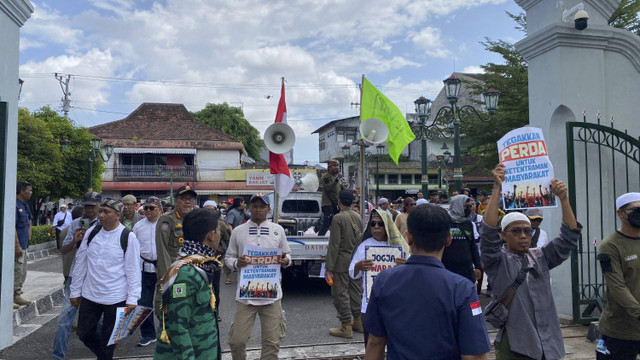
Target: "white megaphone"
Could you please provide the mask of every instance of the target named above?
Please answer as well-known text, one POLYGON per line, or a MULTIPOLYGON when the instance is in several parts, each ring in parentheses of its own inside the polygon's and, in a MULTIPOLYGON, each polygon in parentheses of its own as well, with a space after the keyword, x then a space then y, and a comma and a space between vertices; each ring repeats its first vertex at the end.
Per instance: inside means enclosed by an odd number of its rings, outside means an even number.
POLYGON ((389 133, 387 126, 380 120, 375 118, 370 118, 361 122, 359 130, 365 142, 368 146, 372 145, 379 144, 387 140, 389 133))
POLYGON ((296 184, 305 191, 314 192, 319 188, 319 181, 317 175, 314 173, 307 173, 306 175, 299 180, 296 181, 296 184))
POLYGON ((295 134, 291 127, 283 123, 274 123, 267 128, 264 135, 264 143, 268 150, 277 154, 282 154, 291 150, 295 143, 295 134))

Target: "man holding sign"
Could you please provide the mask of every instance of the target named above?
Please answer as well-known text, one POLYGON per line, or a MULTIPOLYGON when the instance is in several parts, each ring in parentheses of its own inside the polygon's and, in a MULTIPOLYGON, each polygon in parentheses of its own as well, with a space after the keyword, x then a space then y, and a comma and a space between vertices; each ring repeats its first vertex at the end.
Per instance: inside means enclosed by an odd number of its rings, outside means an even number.
MULTIPOLYGON (((249 296, 238 296, 236 313, 229 335, 229 342, 233 360, 246 360, 246 345, 252 332, 256 314, 260 316, 262 342, 261 359, 278 359, 280 341, 285 335, 285 322, 281 304, 282 293, 280 284, 259 288, 252 280, 245 290, 249 296), (273 296, 262 296, 262 294, 273 294, 273 296)), ((279 262, 282 267, 288 267, 291 263, 291 254, 284 230, 281 226, 266 219, 270 209, 269 197, 261 193, 252 195, 250 202, 251 219, 246 223, 240 225, 233 230, 225 259, 225 265, 231 269, 238 270, 245 268, 249 270, 257 269, 264 266, 272 265, 273 256, 248 256, 242 254, 249 254, 244 246, 266 248, 270 250, 279 249, 279 262)), ((244 290, 239 287, 238 294, 244 290)))

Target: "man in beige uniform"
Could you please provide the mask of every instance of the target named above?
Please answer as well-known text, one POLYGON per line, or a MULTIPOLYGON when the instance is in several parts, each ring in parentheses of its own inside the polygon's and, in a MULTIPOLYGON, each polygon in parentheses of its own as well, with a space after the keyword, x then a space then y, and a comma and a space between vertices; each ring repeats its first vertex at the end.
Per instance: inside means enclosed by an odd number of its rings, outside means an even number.
POLYGON ((341 322, 341 327, 333 328, 329 330, 330 335, 339 337, 352 338, 354 331, 363 332, 361 309, 362 288, 359 280, 352 279, 349 275, 349 267, 353 249, 357 244, 362 232, 362 223, 360 217, 351 207, 354 197, 350 190, 343 190, 339 193, 338 202, 341 211, 334 216, 331 224, 330 235, 325 267, 325 278, 329 284, 333 283, 331 292, 334 300, 334 305, 338 313, 338 317, 341 322))
POLYGON ((343 178, 343 174, 339 172, 339 161, 334 159, 328 161, 328 171, 320 178, 320 184, 322 187, 322 200, 321 204, 323 213, 323 223, 317 235, 324 236, 330 227, 333 216, 339 212, 338 203, 338 196, 339 192, 348 187, 347 181, 343 178))
POLYGON ((157 260, 156 267, 157 279, 154 309, 156 315, 160 314, 161 292, 158 288, 165 273, 172 263, 177 259, 179 250, 184 242, 182 224, 183 219, 192 209, 198 194, 188 185, 179 188, 174 194, 175 202, 175 209, 168 213, 164 214, 158 219, 156 227, 156 242, 157 260))

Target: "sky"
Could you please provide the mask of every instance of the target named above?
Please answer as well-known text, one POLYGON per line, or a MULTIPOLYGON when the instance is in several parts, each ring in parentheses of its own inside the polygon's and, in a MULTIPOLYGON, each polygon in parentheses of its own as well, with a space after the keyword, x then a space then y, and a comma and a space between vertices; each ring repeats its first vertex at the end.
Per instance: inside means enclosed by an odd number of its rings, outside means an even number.
POLYGON ((359 85, 363 74, 404 112, 414 112, 413 101, 420 96, 433 99, 443 87, 442 81, 453 72, 480 72, 482 64, 503 62, 499 55, 486 51, 481 43, 485 38, 515 42, 525 37, 506 14, 523 12, 512 0, 300 0, 296 1, 214 0, 30 0, 36 10, 20 31, 20 77, 25 81, 19 105, 34 110, 46 105, 61 112, 63 91, 54 74, 70 75, 71 109, 68 116, 78 125, 88 127, 125 118, 143 102, 183 103, 191 112, 201 110, 208 103, 225 103, 242 108, 246 119, 262 133, 274 121, 280 92, 281 77, 285 78, 287 118, 295 133, 294 163, 318 163, 318 135, 311 133, 330 121, 359 114, 359 85))

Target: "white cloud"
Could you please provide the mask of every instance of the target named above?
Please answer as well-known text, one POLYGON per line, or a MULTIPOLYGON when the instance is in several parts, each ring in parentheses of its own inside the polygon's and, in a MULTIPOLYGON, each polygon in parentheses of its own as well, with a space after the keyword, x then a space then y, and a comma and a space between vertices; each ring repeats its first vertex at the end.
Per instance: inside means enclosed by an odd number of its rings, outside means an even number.
POLYGON ((473 66, 468 66, 463 69, 462 72, 465 73, 485 73, 485 71, 482 67, 475 65, 471 65, 473 66))
POLYGON ((413 35, 411 39, 414 44, 418 47, 426 50, 427 55, 437 58, 445 58, 451 56, 451 53, 442 42, 440 29, 432 27, 425 27, 419 32, 413 35))

